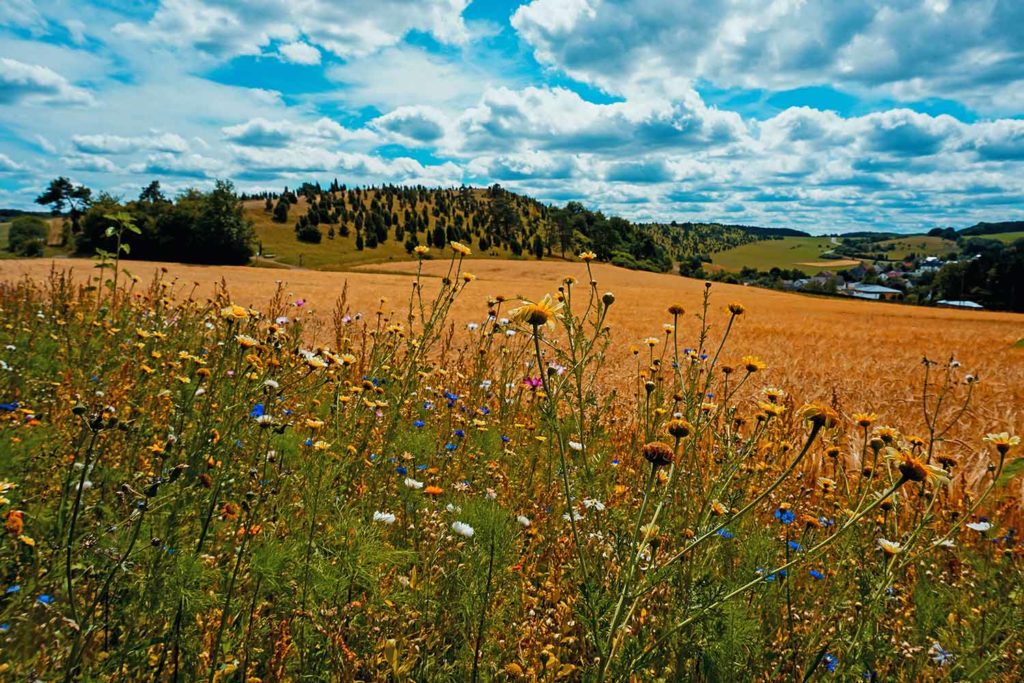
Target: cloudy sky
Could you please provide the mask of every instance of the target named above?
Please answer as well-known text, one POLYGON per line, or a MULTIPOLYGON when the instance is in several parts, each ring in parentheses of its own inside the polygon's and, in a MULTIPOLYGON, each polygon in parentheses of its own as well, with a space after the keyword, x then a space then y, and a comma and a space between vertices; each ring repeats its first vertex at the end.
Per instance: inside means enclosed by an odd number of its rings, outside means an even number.
POLYGON ((46 181, 58 174, 130 198, 153 177, 171 191, 231 177, 243 189, 276 189, 309 179, 360 184, 388 182, 445 185, 498 183, 554 203, 572 200, 634 219, 705 220, 794 227, 821 233, 841 229, 918 229, 1024 217, 1024 1, 1004 0, 292 0, 1 0, 0 5, 0 205, 27 208, 46 181))

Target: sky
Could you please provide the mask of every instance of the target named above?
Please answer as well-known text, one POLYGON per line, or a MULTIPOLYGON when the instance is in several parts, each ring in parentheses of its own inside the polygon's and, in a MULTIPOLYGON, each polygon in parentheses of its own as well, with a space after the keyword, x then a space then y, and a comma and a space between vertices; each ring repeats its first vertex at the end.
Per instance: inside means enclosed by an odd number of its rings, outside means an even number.
POLYGON ((802 229, 814 233, 859 230, 915 231, 1024 217, 1024 3, 1020 0, 154 0, 1 0, 0 5, 0 207, 28 208, 50 179, 60 175, 129 200, 154 178, 170 193, 228 178, 244 191, 277 190, 306 181, 443 186, 499 184, 555 204, 578 200, 586 206, 639 221, 715 221, 802 229))

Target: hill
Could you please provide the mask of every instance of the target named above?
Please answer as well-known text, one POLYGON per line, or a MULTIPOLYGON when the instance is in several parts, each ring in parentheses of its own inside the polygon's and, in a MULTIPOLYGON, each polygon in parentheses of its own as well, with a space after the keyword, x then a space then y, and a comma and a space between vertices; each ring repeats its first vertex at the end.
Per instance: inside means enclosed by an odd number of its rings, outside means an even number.
POLYGON ((972 226, 959 231, 959 234, 965 236, 976 236, 1018 232, 1024 232, 1024 221, 1008 221, 1004 222, 980 222, 972 226))

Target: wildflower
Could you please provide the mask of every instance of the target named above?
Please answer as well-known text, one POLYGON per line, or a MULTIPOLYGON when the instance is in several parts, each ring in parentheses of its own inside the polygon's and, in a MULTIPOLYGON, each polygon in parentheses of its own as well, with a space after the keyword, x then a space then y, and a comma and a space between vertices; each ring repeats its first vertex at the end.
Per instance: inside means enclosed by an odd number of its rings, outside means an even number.
POLYGON ((744 366, 748 373, 752 374, 764 369, 768 366, 756 356, 743 356, 740 363, 744 366))
POLYGON ((652 348, 659 343, 659 339, 656 337, 649 337, 644 340, 645 344, 652 348))
POLYGON ((254 338, 248 335, 240 334, 236 336, 236 341, 244 348, 249 348, 254 347, 259 345, 259 342, 254 338))
POLYGON ((822 572, 816 569, 812 569, 809 571, 809 575, 816 580, 822 580, 826 577, 822 572))
POLYGON ((816 426, 830 428, 835 427, 838 423, 838 415, 831 407, 815 403, 804 405, 800 410, 799 414, 802 418, 810 422, 816 426))
POLYGON ((405 487, 415 490, 422 489, 424 485, 423 482, 407 477, 404 481, 405 487))
POLYGON ((923 460, 908 452, 899 452, 890 448, 886 458, 898 463, 898 467, 903 479, 907 481, 919 482, 940 483, 949 482, 945 471, 938 467, 928 464, 923 460))
POLYGON ((476 276, 471 273, 467 272, 462 274, 463 283, 469 283, 476 279, 476 276))
POLYGON ((734 534, 726 529, 722 528, 716 531, 716 534, 723 538, 727 540, 734 538, 734 534))
POLYGON ((324 427, 324 423, 322 420, 315 418, 305 420, 306 427, 312 430, 318 430, 324 427))
POLYGON ((853 421, 861 427, 866 429, 871 426, 878 416, 873 413, 855 413, 853 416, 853 421))
POLYGON ((424 421, 420 420, 416 420, 413 424, 415 428, 421 428, 425 425, 424 421))
POLYGON ((423 489, 424 494, 432 496, 437 496, 443 493, 443 489, 441 487, 434 485, 430 485, 423 489))
POLYGON ((457 534, 466 538, 470 538, 474 535, 475 531, 470 525, 460 521, 454 521, 451 526, 452 530, 457 534))
POLYGON ((518 515, 516 519, 519 524, 524 527, 529 527, 531 524, 531 520, 527 517, 523 515, 518 515))
POLYGON ((822 658, 822 662, 826 667, 829 672, 835 672, 837 667, 838 661, 837 657, 827 652, 822 658))
POLYGON ((965 526, 970 529, 977 532, 982 533, 986 532, 991 529, 991 525, 988 521, 982 520, 981 521, 968 523, 965 526))
POLYGON ((393 524, 396 520, 396 516, 392 513, 385 512, 375 511, 373 515, 373 521, 377 522, 381 522, 389 525, 393 524))
POLYGON ((787 506, 781 507, 775 511, 774 516, 779 522, 785 525, 792 523, 795 519, 795 513, 787 506))
POLYGON ((676 439, 681 439, 685 438, 691 434, 693 430, 693 426, 687 421, 681 418, 675 418, 667 423, 666 428, 667 432, 676 439))
POLYGON ((944 649, 938 642, 934 642, 929 651, 932 661, 939 666, 944 666, 953 658, 952 654, 944 649))
POLYGON ((553 329, 555 317, 564 304, 554 303, 550 295, 546 294, 539 302, 525 301, 523 306, 518 307, 510 312, 512 319, 532 326, 536 328, 545 325, 553 329))
POLYGON ((583 451, 583 444, 579 442, 570 440, 568 443, 569 448, 575 451, 583 451))
POLYGON ((1005 456, 1010 449, 1020 444, 1020 436, 1012 436, 1006 431, 1001 433, 989 433, 983 440, 993 445, 1001 456, 1005 456))
POLYGON ((422 245, 418 245, 414 247, 414 253, 418 256, 423 256, 429 252, 429 247, 422 245))
POLYGON ((666 466, 672 463, 674 459, 674 452, 671 446, 663 442, 655 441, 643 445, 641 449, 641 453, 646 460, 655 468, 662 466, 666 466))
POLYGON ((745 311, 744 305, 735 302, 728 305, 727 310, 734 316, 738 316, 742 315, 745 311))
POLYGON ((584 262, 589 262, 594 260, 597 258, 596 254, 592 251, 587 250, 580 253, 579 256, 580 260, 584 262))
POLYGON ((451 241, 450 245, 454 252, 458 253, 462 256, 470 256, 472 252, 470 248, 463 244, 459 242, 455 241, 451 241))
POLYGON ((605 292, 602 296, 602 302, 606 307, 612 305, 615 301, 615 295, 611 292, 605 292))
POLYGON ((243 307, 236 305, 230 305, 220 310, 221 317, 230 321, 242 321, 248 319, 249 315, 248 310, 243 307))
POLYGON ((880 537, 877 542, 882 551, 888 556, 893 556, 897 554, 901 551, 902 547, 900 543, 888 540, 880 537))
POLYGON ((723 504, 716 500, 712 502, 711 509, 713 514, 718 515, 722 515, 726 514, 728 510, 723 504))
POLYGON ((42 594, 37 597, 36 602, 43 605, 49 605, 53 603, 54 599, 53 597, 47 594, 42 594))

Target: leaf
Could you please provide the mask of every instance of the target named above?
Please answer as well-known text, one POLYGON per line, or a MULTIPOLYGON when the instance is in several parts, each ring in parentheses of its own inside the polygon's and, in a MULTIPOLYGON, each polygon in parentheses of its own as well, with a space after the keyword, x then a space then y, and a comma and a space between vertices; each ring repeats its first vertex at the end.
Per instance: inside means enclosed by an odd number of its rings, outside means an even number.
POLYGON ((126 254, 130 254, 130 244, 126 243, 122 243, 120 246, 121 251, 126 254))
POLYGON ((105 231, 104 233, 106 237, 112 237, 116 234, 116 230, 114 226, 108 226, 105 231))
POLYGON ((996 486, 1002 486, 1007 484, 1015 477, 1021 474, 1024 474, 1024 457, 1020 457, 1004 467, 996 483, 996 486))

